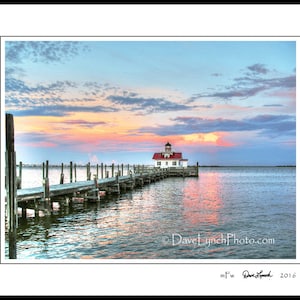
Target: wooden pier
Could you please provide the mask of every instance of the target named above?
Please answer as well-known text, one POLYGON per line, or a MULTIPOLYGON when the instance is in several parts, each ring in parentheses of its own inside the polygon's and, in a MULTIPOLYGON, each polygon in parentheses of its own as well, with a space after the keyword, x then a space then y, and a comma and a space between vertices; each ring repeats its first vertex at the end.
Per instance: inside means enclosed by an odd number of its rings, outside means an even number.
POLYGON ((86 165, 87 175, 87 181, 77 181, 76 174, 76 164, 70 162, 69 166, 70 172, 70 182, 65 184, 64 169, 64 165, 61 163, 61 172, 59 180, 59 184, 49 185, 49 162, 43 163, 42 166, 43 186, 32 188, 22 188, 22 171, 23 163, 19 162, 19 175, 16 174, 16 155, 14 147, 14 127, 13 116, 10 114, 6 114, 6 158, 5 181, 6 195, 5 199, 9 241, 9 258, 16 258, 16 231, 18 224, 18 206, 22 211, 22 217, 26 218, 26 208, 33 208, 35 211, 35 216, 39 216, 39 212, 42 211, 47 214, 51 213, 53 203, 61 201, 67 204, 77 199, 85 201, 99 202, 102 194, 119 194, 135 188, 140 188, 147 184, 169 177, 198 177, 199 164, 195 166, 162 168, 136 165, 131 170, 127 164, 127 174, 125 175, 123 164, 116 166, 113 164, 110 166, 102 165, 97 165, 96 172, 92 178, 90 162, 86 165))
POLYGON ((122 191, 131 190, 137 187, 142 187, 147 184, 169 177, 198 177, 198 167, 196 166, 185 168, 166 168, 162 169, 158 168, 149 168, 143 167, 141 172, 123 176, 118 175, 108 178, 104 178, 98 179, 94 174, 94 179, 92 180, 73 182, 61 184, 57 184, 49 186, 49 182, 48 178, 44 178, 44 185, 39 187, 31 188, 17 189, 16 194, 17 203, 26 202, 33 200, 44 201, 50 200, 55 201, 65 198, 80 197, 90 200, 100 200, 97 195, 102 191, 108 194, 113 193, 121 193, 122 191))

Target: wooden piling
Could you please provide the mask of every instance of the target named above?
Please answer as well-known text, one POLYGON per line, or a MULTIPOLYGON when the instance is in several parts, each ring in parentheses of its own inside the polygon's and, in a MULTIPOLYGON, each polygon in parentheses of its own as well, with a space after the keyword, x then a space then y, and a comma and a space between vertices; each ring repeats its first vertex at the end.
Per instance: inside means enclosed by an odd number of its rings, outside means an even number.
POLYGON ((19 176, 17 178, 16 187, 17 189, 21 189, 22 187, 22 162, 19 162, 19 176))
POLYGON ((26 204, 26 202, 22 202, 21 204, 20 202, 21 210, 22 219, 26 219, 27 215, 26 204))
POLYGON ((73 178, 73 164, 71 160, 70 162, 70 182, 71 184, 73 180, 72 176, 73 178))
POLYGON ((101 163, 101 179, 103 179, 103 163, 101 163))
POLYGON ((50 161, 46 160, 46 164, 45 175, 46 178, 49 178, 49 162, 50 161))
POLYGON ((63 184, 64 182, 64 175, 63 170, 64 166, 62 162, 61 167, 60 182, 60 184, 63 184))
POLYGON ((99 166, 97 163, 96 168, 96 177, 98 181, 99 175, 99 166))
POLYGON ((122 162, 121 167, 121 176, 124 176, 124 166, 122 162))
POLYGON ((87 167, 87 181, 91 180, 90 164, 90 162, 88 162, 87 167))
POLYGON ((114 163, 112 163, 112 168, 111 166, 112 170, 111 173, 112 171, 112 176, 113 178, 115 174, 114 173, 114 163))
POLYGON ((8 220, 9 246, 9 259, 16 259, 17 255, 16 250, 16 240, 17 218, 17 211, 16 188, 16 157, 14 143, 14 120, 12 114, 6 114, 6 170, 7 184, 6 188, 7 192, 7 198, 8 220))
POLYGON ((75 182, 77 182, 77 166, 75 162, 74 167, 74 174, 75 182))
POLYGON ((50 190, 49 179, 47 176, 45 179, 44 177, 43 186, 43 200, 48 201, 50 200, 50 190))

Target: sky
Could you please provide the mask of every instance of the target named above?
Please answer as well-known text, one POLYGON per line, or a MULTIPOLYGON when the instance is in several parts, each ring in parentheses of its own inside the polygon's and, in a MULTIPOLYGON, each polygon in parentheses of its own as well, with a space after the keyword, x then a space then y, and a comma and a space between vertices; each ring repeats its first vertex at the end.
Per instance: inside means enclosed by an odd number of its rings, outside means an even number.
POLYGON ((217 41, 177 40, 172 41, 154 40, 80 40, 66 41, 34 40, 5 40, 5 112, 13 114, 15 126, 15 144, 17 160, 24 164, 41 163, 47 160, 52 164, 75 162, 79 163, 153 164, 152 153, 163 151, 165 143, 170 142, 174 151, 183 153, 189 164, 230 166, 296 165, 296 41, 217 41))

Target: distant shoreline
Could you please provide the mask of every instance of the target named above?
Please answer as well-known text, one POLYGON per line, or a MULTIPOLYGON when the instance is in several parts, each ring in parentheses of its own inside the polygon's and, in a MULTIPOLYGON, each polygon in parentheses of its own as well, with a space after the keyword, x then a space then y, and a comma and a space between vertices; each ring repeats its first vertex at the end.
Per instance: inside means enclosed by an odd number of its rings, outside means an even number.
POLYGON ((230 165, 226 166, 210 165, 212 166, 208 165, 203 165, 205 166, 200 166, 198 167, 204 168, 208 167, 221 168, 226 168, 230 167, 231 168, 238 167, 242 167, 246 168, 251 167, 273 167, 271 168, 278 167, 296 167, 296 165, 283 165, 267 166, 263 165, 251 166, 238 166, 230 165))
MULTIPOLYGON (((267 168, 268 167, 272 168, 277 167, 283 168, 287 167, 288 168, 292 168, 290 167, 296 168, 296 165, 276 165, 272 166, 260 165, 254 166, 244 165, 227 165, 223 166, 217 165, 199 165, 199 168, 248 168, 263 167, 267 168)), ((23 163, 22 166, 25 167, 42 167, 42 164, 29 164, 23 163)), ((49 167, 61 167, 61 164, 49 164, 49 167)), ((77 167, 86 167, 86 164, 77 164, 77 167)), ((129 164, 131 166, 138 166, 138 165, 142 166, 142 164, 129 164)), ((96 167, 98 165, 97 164, 92 164, 89 166, 94 167, 96 167)), ((143 165, 146 167, 153 167, 155 166, 149 165, 143 165)), ((68 164, 64 164, 64 168, 65 167, 71 166, 68 164)), ((114 164, 114 165, 115 167, 119 165, 120 167, 122 164, 114 164)), ((124 164, 123 164, 124 167, 126 166, 127 168, 128 164, 124 164)), ((105 166, 110 167, 111 167, 111 163, 109 166, 108 164, 105 166)), ((18 167, 19 165, 20 164, 15 165, 18 167)), ((100 164, 98 164, 99 165, 100 167, 100 164)))

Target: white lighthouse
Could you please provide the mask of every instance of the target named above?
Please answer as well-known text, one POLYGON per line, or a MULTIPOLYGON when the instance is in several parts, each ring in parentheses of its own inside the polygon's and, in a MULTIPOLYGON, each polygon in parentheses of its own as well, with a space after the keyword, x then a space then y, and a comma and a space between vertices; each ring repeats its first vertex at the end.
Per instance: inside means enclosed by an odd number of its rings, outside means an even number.
POLYGON ((180 152, 176 152, 172 151, 172 146, 168 141, 165 145, 165 151, 154 153, 153 158, 152 158, 155 162, 155 167, 165 168, 172 167, 187 167, 187 165, 188 159, 186 159, 182 158, 182 153, 180 152))

